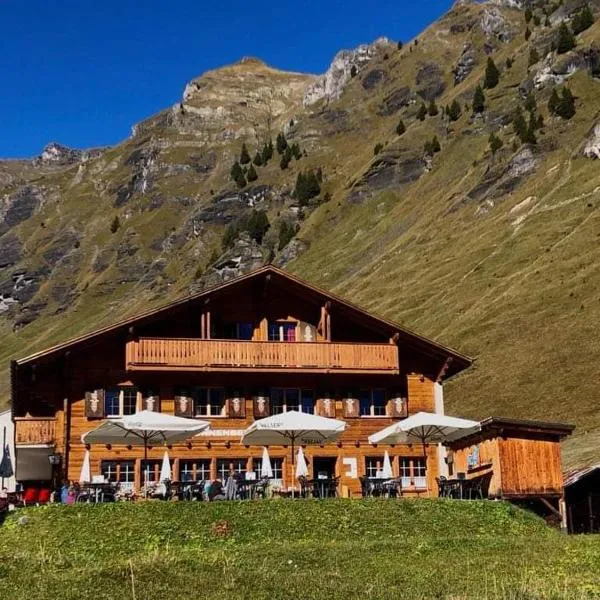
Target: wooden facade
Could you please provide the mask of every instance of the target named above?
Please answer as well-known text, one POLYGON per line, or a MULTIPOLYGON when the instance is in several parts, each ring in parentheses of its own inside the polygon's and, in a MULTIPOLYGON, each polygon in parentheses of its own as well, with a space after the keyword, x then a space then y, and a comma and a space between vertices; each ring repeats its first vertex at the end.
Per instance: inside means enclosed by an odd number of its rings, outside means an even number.
POLYGON ((488 496, 492 498, 515 500, 534 500, 553 501, 552 508, 559 510, 558 502, 563 496, 563 477, 561 464, 560 441, 572 432, 573 426, 563 424, 490 417, 482 422, 480 431, 453 442, 450 446, 449 462, 454 473, 465 473, 467 478, 479 477, 485 474, 489 474, 488 496))
MULTIPOLYGON (((414 412, 444 410, 440 403, 442 381, 468 367, 471 359, 362 310, 271 266, 188 298, 12 363, 12 405, 17 447, 45 448, 61 457, 61 477, 77 481, 86 449, 80 437, 107 418, 145 409, 211 421, 210 430, 185 443, 168 448, 174 479, 217 477, 231 461, 240 470, 255 470, 263 448, 240 445, 241 432, 255 419, 286 410, 297 409, 346 420, 349 427, 337 444, 304 448, 312 476, 322 471, 340 477, 341 491, 353 496, 360 493, 359 476, 373 474, 382 465, 384 452, 389 451, 395 475, 402 476, 406 495, 418 495, 435 488, 439 462, 436 446, 428 447, 426 466, 421 446, 379 446, 368 444, 367 436, 414 412)), ((104 474, 140 488, 143 449, 94 445, 90 449, 92 475, 104 474)), ((269 447, 282 488, 295 485, 289 447, 269 447)), ((156 470, 165 449, 160 446, 149 450, 150 469, 156 470)))

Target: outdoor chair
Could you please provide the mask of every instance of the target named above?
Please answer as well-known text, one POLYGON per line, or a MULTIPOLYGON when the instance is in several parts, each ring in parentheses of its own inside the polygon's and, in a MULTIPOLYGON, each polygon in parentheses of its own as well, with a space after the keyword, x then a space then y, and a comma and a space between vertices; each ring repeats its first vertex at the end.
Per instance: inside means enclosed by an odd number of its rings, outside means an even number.
POLYGON ((489 485, 492 477, 491 471, 469 481, 469 485, 465 495, 467 497, 470 499, 482 499, 487 498, 489 485))
POLYGON ((361 493, 363 498, 372 497, 372 491, 373 487, 371 482, 368 477, 362 476, 359 478, 361 486, 361 493))
POLYGON ((252 491, 251 495, 253 499, 259 497, 265 499, 270 485, 270 481, 268 477, 263 477, 257 482, 253 484, 251 489, 252 491))
POLYGON ((299 476, 298 480, 300 487, 300 496, 303 498, 308 498, 311 492, 311 483, 306 476, 299 476))

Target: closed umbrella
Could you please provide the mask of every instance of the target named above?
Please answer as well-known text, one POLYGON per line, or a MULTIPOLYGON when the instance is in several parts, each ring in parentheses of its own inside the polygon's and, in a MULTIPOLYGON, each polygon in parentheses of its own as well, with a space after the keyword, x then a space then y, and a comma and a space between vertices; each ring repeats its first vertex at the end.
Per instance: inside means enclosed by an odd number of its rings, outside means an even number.
POLYGON ((300 477, 308 477, 308 469, 304 455, 302 447, 298 448, 298 454, 296 463, 295 474, 296 480, 300 477))
POLYGON ((266 445, 263 450, 261 465, 260 476, 262 478, 269 478, 269 479, 273 478, 273 472, 271 463, 270 458, 266 445))
POLYGON ((167 451, 165 451, 163 457, 160 474, 160 482, 169 481, 171 480, 171 468, 170 463, 169 456, 167 451))
POLYGON ((393 478, 393 472, 391 462, 388 451, 386 449, 385 453, 382 471, 382 478, 389 479, 393 478))
MULTIPOLYGON (((2 458, 0 462, 0 477, 3 481, 3 479, 12 477, 14 475, 14 471, 8 445, 4 443, 3 449, 2 458)), ((3 487, 5 482, 2 482, 3 487)))
POLYGON ((79 481, 81 484, 90 483, 91 481, 90 455, 89 450, 86 450, 83 461, 80 474, 79 481))

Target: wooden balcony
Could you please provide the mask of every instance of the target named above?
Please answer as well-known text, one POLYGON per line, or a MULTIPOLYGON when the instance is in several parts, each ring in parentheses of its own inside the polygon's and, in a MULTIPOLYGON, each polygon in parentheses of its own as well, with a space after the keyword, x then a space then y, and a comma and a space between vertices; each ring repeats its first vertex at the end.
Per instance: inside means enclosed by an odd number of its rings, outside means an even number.
POLYGON ((301 372, 314 373, 342 372, 347 373, 399 374, 398 347, 392 344, 368 344, 317 342, 263 342, 253 341, 153 338, 141 338, 127 343, 126 350, 126 370, 225 371, 301 372))
POLYGON ((54 445, 56 437, 56 418, 40 418, 18 417, 15 420, 15 445, 54 445))

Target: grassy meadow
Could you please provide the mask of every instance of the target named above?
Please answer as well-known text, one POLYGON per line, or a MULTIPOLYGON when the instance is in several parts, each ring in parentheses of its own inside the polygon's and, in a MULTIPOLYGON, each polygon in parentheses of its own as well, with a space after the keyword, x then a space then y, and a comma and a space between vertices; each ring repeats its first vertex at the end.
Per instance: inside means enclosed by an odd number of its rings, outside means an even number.
POLYGON ((435 500, 393 501, 373 500, 287 501, 200 503, 172 503, 150 502, 130 504, 57 506, 26 509, 10 515, 0 529, 0 591, 9 600, 58 598, 131 599, 195 598, 312 599, 330 598, 476 599, 525 599, 592 598, 600 596, 600 536, 567 536, 551 529, 533 515, 504 503, 435 500))

